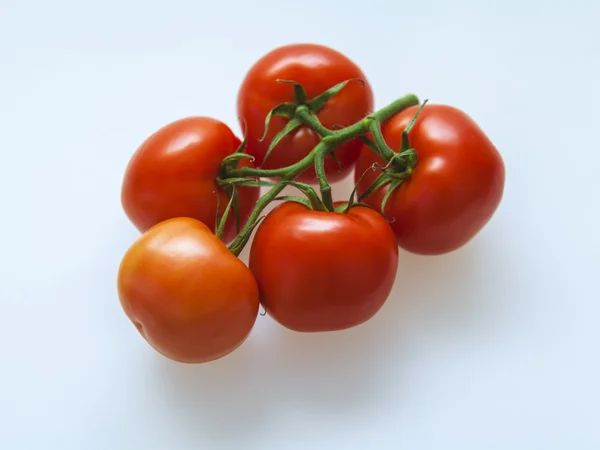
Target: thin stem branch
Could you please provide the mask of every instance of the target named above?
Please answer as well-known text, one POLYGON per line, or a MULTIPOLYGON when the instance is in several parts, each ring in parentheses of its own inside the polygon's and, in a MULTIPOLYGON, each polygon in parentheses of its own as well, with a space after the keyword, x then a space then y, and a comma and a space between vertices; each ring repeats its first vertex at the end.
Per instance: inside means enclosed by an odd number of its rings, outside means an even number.
POLYGON ((308 107, 303 105, 296 109, 296 117, 318 134, 321 138, 332 135, 334 131, 329 129, 322 125, 316 114, 310 111, 308 107))
POLYGON ((394 157, 395 153, 386 143, 382 133, 380 123, 376 120, 372 120, 369 125, 369 130, 372 134, 375 145, 377 152, 384 160, 389 161, 394 157))
POLYGON ((316 155, 315 166, 315 170, 317 178, 318 178, 321 195, 324 204, 329 211, 333 211, 334 210, 332 194, 332 190, 330 185, 327 180, 324 163, 325 158, 329 152, 334 148, 329 146, 328 146, 326 142, 322 140, 325 144, 322 149, 319 150, 316 155))

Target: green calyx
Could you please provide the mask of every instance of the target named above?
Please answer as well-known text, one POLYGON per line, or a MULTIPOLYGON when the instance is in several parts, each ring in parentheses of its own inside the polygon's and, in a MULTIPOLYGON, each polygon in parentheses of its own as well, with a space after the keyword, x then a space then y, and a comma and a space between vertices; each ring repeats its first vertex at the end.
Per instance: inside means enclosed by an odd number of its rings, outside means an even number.
MULTIPOLYGON (((282 80, 276 81, 292 85, 294 101, 280 104, 271 110, 265 119, 265 129, 261 141, 266 138, 271 120, 274 116, 283 117, 288 121, 284 127, 271 141, 265 157, 265 161, 276 146, 286 135, 303 126, 308 127, 316 133, 321 140, 305 158, 289 166, 276 169, 268 169, 249 167, 239 167, 239 161, 253 158, 245 153, 246 137, 236 152, 223 160, 218 180, 219 185, 228 193, 230 201, 223 217, 233 211, 239 222, 239 207, 235 207, 237 202, 236 187, 271 187, 258 201, 248 220, 229 247, 231 252, 238 255, 248 241, 252 232, 260 221, 263 210, 274 200, 296 201, 313 210, 346 213, 356 205, 367 206, 360 202, 366 196, 356 199, 356 186, 348 202, 335 208, 330 187, 325 172, 325 158, 330 155, 336 159, 334 151, 338 146, 358 137, 387 162, 386 166, 379 168, 382 172, 373 191, 385 185, 406 179, 418 161, 415 152, 408 147, 397 153, 390 149, 385 142, 381 133, 381 124, 406 108, 419 104, 419 100, 415 95, 409 94, 347 127, 334 130, 325 128, 316 115, 327 103, 333 97, 351 82, 365 83, 361 80, 350 79, 336 85, 310 100, 301 84, 294 81, 282 80), (312 166, 316 169, 320 196, 311 186, 293 180, 301 173, 312 166), (286 186, 292 186, 298 189, 305 197, 289 196, 279 196, 286 186), (369 133, 373 135, 373 142, 365 136, 369 133), (267 182, 264 178, 274 180, 267 182)), ((217 229, 221 226, 221 236, 224 219, 217 221, 217 229)))
MULTIPOLYGON (((350 79, 336 85, 327 90, 313 99, 309 99, 307 94, 303 86, 295 81, 278 79, 277 82, 291 85, 293 89, 294 102, 287 102, 276 106, 268 113, 265 119, 265 129, 263 135, 259 141, 263 141, 267 136, 270 123, 274 116, 284 117, 288 121, 282 130, 274 136, 268 148, 261 166, 262 168, 274 149, 281 141, 287 135, 304 125, 311 125, 302 118, 308 115, 314 115, 318 113, 332 97, 338 93, 349 83, 354 81, 359 82, 364 86, 364 81, 359 79, 350 79)), ((314 126, 319 126, 319 122, 314 126)))
POLYGON ((357 184, 358 185, 365 174, 370 170, 381 170, 380 174, 370 186, 360 195, 358 200, 362 201, 374 192, 388 185, 388 187, 382 200, 380 212, 389 221, 394 221, 387 218, 385 213, 385 209, 388 202, 393 193, 410 177, 417 163, 418 159, 417 154, 410 144, 409 135, 420 113, 428 100, 425 100, 420 106, 402 133, 401 143, 401 147, 398 153, 395 152, 387 146, 381 130, 380 124, 375 121, 370 124, 370 131, 373 136, 373 141, 363 136, 362 139, 370 148, 380 152, 380 156, 387 160, 387 165, 383 167, 378 164, 375 164, 362 174, 357 184))

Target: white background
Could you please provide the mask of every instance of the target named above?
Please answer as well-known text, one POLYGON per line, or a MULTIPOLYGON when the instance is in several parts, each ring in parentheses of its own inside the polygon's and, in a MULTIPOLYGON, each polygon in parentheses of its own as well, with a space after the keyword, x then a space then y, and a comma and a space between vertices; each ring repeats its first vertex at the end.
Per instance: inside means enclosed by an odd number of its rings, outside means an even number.
MULTIPOLYGON (((323 1, 154 1, 0 0, 0 279, 0 449, 21 449, 230 449, 591 450, 600 448, 599 205, 600 49, 599 8, 594 1, 391 1, 323 1), (445 257, 425 258, 402 253, 396 287, 387 304, 369 324, 346 332, 319 336, 291 333, 262 316, 249 340, 235 353, 210 365, 188 366, 170 362, 150 349, 121 312, 115 286, 120 256, 138 235, 119 205, 121 177, 131 154, 149 134, 170 121, 192 114, 215 116, 237 129, 235 101, 239 84, 250 65, 271 48, 296 41, 330 45, 361 64, 375 90, 377 108, 409 92, 465 110, 482 126, 503 154, 508 171, 504 201, 490 225, 466 247, 445 257)), ((350 181, 338 186, 336 198, 346 197, 350 181)))

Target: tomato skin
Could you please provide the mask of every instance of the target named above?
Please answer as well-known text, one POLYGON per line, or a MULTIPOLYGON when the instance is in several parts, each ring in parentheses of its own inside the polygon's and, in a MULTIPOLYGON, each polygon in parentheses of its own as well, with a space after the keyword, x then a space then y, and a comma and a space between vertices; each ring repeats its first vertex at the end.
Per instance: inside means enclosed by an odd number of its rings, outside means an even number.
POLYGON ((304 332, 320 332, 346 329, 364 323, 376 314, 388 298, 393 285, 398 264, 398 247, 390 227, 383 217, 368 207, 353 207, 347 214, 313 211, 298 203, 286 202, 273 210, 259 226, 251 248, 249 266, 257 281, 263 306, 269 315, 282 325, 292 330, 304 332))
MULTIPOLYGON (((341 91, 331 98, 326 105, 317 115, 325 127, 334 129, 341 125, 346 127, 363 118, 373 111, 373 95, 371 87, 361 69, 347 57, 336 51, 327 47, 311 44, 294 44, 277 48, 263 56, 248 72, 239 91, 237 108, 240 125, 247 131, 248 153, 256 157, 257 165, 261 165, 273 137, 287 124, 287 119, 273 116, 266 139, 262 142, 258 141, 264 133, 265 119, 270 110, 281 103, 294 101, 293 88, 288 84, 276 82, 277 79, 296 81, 303 85, 309 98, 313 98, 339 83, 352 78, 359 78, 366 82, 364 88, 357 82, 350 83, 341 91)), ((306 156, 319 142, 318 136, 307 127, 300 127, 282 140, 273 150, 263 167, 267 169, 275 169, 291 165, 306 156)), ((341 172, 333 157, 328 156, 325 161, 326 173, 330 181, 335 182, 343 178, 350 173, 355 163, 362 145, 360 140, 355 139, 336 148, 335 153, 344 168, 341 172)), ((297 177, 297 181, 312 182, 316 181, 314 168, 310 168, 297 177)))
MULTIPOLYGON (((409 139, 418 156, 418 162, 410 178, 401 185, 389 198, 385 212, 397 238, 399 246, 412 253, 427 255, 438 255, 453 251, 467 244, 489 221, 497 209, 503 196, 505 177, 505 167, 501 156, 493 144, 481 129, 470 117, 460 110, 447 105, 427 104, 421 112, 414 126, 409 133, 409 139)), ((417 110, 417 106, 406 109, 392 118, 381 127, 386 143, 393 149, 400 149, 402 132, 417 110)), ((384 162, 365 146, 361 152, 356 168, 355 180, 375 162, 384 162)), ((380 210, 386 187, 370 195, 364 202, 380 210)), ((378 173, 370 170, 358 186, 357 193, 362 194, 375 179, 378 173)))
POLYGON ((173 360, 186 363, 202 363, 212 361, 229 354, 244 342, 254 325, 258 312, 259 302, 256 282, 249 269, 202 223, 192 218, 174 218, 160 223, 145 232, 126 252, 120 266, 118 276, 118 293, 123 310, 149 344, 163 355, 173 360))
MULTIPOLYGON (((142 232, 162 221, 176 217, 190 217, 201 221, 213 230, 219 202, 221 216, 228 202, 228 197, 225 191, 219 187, 216 180, 223 158, 235 152, 241 143, 227 125, 215 119, 207 117, 187 117, 168 124, 157 131, 141 144, 131 159, 125 172, 121 196, 123 208, 131 221, 142 232)), ((259 197, 260 189, 255 187, 238 188, 241 224, 245 223, 259 197)), ((231 214, 227 221, 223 238, 226 243, 235 237, 235 221, 231 214)), ((240 166, 252 165, 246 160, 241 160, 240 166)))

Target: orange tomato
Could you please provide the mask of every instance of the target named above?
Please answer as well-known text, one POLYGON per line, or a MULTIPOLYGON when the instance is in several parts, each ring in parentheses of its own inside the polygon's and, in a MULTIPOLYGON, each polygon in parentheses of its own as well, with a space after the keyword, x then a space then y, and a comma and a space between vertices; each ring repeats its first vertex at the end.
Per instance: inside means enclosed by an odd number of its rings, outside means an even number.
POLYGON ((201 222, 190 218, 175 218, 160 223, 146 231, 126 252, 120 266, 118 276, 118 293, 123 310, 139 332, 153 348, 168 358, 185 363, 202 363, 212 361, 229 354, 244 342, 253 327, 258 314, 259 298, 257 284, 250 270, 201 222))

